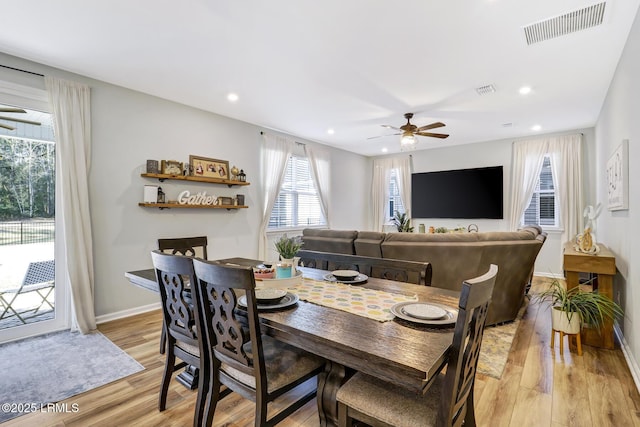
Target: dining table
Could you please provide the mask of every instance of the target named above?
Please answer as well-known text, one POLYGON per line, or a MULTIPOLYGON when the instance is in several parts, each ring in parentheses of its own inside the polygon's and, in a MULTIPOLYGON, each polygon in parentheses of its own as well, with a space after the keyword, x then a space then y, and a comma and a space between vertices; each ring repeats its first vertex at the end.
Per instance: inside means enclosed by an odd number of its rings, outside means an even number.
MULTIPOLYGON (((391 315, 382 321, 301 298, 295 304, 276 309, 258 310, 263 332, 277 339, 320 356, 327 360, 325 369, 318 379, 317 402, 321 426, 333 426, 338 424, 336 394, 339 388, 354 372, 358 371, 401 386, 416 393, 424 393, 446 364, 453 337, 454 322, 439 324, 391 315)), ((401 298, 438 305, 457 313, 459 292, 431 286, 418 285, 390 280, 369 277, 352 287, 368 292, 377 291, 401 298)), ((154 269, 125 272, 126 278, 134 285, 151 291, 158 292, 154 269)), ((327 271, 299 266, 305 281, 319 287, 327 283, 327 271)), ((225 264, 256 267, 261 261, 247 258, 235 257, 215 261, 225 264)))

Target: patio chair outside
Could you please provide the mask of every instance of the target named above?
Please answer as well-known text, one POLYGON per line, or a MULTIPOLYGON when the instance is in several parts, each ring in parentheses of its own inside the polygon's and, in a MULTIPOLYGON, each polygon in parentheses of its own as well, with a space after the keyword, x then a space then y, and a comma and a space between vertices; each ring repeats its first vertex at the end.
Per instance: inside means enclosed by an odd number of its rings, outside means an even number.
POLYGON ((16 288, 0 291, 0 320, 16 316, 24 325, 28 319, 37 315, 39 310, 48 305, 53 311, 54 307, 49 299, 55 287, 55 260, 32 262, 29 265, 21 286, 16 288), (13 306, 18 296, 36 292, 38 296, 38 304, 36 308, 31 307, 27 310, 21 311, 13 306))

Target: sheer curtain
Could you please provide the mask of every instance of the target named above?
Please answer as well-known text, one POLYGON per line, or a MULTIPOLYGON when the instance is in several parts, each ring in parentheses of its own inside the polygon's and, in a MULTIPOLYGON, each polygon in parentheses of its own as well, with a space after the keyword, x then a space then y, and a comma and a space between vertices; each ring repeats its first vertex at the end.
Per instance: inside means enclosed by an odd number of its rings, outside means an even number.
POLYGON ((295 142, 287 138, 275 135, 271 135, 263 134, 263 146, 261 152, 261 170, 263 189, 263 219, 260 227, 259 248, 259 259, 268 259, 268 242, 267 231, 272 210, 279 192, 286 170, 285 170, 288 159, 291 156, 295 142))
POLYGON ((519 227, 522 216, 529 203, 542 167, 545 154, 549 154, 551 158, 551 164, 558 209, 557 217, 563 230, 563 241, 570 241, 577 233, 581 232, 583 203, 582 186, 582 133, 573 135, 557 136, 534 140, 515 142, 513 146, 513 190, 510 214, 511 229, 515 230, 519 227))
POLYGON ((391 171, 395 168, 398 181, 399 193, 406 211, 410 218, 411 206, 411 156, 405 157, 396 157, 390 158, 374 159, 373 166, 372 194, 373 216, 373 226, 375 231, 383 231, 384 224, 388 220, 386 211, 386 207, 389 199, 389 186, 391 175, 391 171))
POLYGON ((45 84, 49 97, 54 119, 54 128, 60 161, 59 165, 60 169, 63 231, 66 249, 67 286, 71 291, 73 329, 78 329, 84 334, 96 328, 94 305, 94 265, 92 249, 92 238, 88 184, 88 173, 90 168, 91 142, 90 90, 88 86, 51 77, 45 77, 45 84))
POLYGON ((304 147, 306 155, 310 161, 309 163, 312 171, 313 177, 322 211, 326 220, 327 228, 331 228, 330 223, 328 202, 330 198, 330 152, 324 148, 305 145, 304 147))

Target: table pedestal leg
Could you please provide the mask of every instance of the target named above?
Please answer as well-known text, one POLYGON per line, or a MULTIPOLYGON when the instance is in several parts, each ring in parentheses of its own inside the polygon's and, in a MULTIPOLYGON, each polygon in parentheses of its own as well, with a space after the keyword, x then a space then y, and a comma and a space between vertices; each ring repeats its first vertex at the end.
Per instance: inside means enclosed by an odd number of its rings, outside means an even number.
POLYGON ((353 375, 353 372, 344 366, 331 361, 327 361, 324 372, 320 374, 318 378, 317 401, 321 427, 332 426, 338 426, 337 404, 336 395, 339 388, 349 377, 353 375))

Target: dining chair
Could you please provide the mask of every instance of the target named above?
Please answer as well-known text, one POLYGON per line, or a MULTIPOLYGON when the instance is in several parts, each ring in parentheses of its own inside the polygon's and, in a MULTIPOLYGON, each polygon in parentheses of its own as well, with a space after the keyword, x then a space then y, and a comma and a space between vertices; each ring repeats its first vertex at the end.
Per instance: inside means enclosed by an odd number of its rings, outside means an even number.
MULTIPOLYGON (((207 250, 208 240, 206 236, 199 236, 197 237, 173 238, 161 238, 157 240, 158 249, 162 252, 187 256, 199 257, 207 260, 207 250)), ((163 326, 161 333, 160 342, 160 354, 164 354, 166 346, 166 331, 163 326)))
POLYGON ((325 270, 339 270, 343 269, 352 270, 356 270, 370 277, 385 279, 408 283, 419 284, 431 286, 432 269, 431 264, 427 262, 422 262, 344 254, 307 250, 299 250, 297 254, 304 266, 314 268, 325 270))
POLYGON ((479 277, 464 281, 459 299, 458 316, 455 326, 453 340, 449 352, 446 373, 438 375, 424 394, 419 394, 358 372, 346 382, 337 392, 339 426, 352 426, 355 419, 373 426, 417 427, 440 426, 475 426, 475 416, 473 402, 473 388, 486 317, 492 294, 498 267, 492 263, 487 273, 479 277))
MULTIPOLYGON (((151 254, 161 298, 164 328, 167 332, 167 346, 164 369, 159 398, 159 411, 165 411, 167 394, 172 375, 176 371, 189 365, 200 366, 200 344, 198 338, 197 325, 199 321, 197 314, 191 307, 192 303, 190 296, 185 291, 187 281, 193 283, 194 273, 192 259, 181 255, 166 254, 158 250, 153 250, 151 254), (176 364, 176 357, 182 361, 176 364)), ((204 408, 199 405, 199 400, 196 405, 196 414, 201 414, 204 408)))
POLYGON ((317 387, 294 401, 281 399, 288 406, 267 419, 267 405, 299 385, 317 376, 323 371, 325 364, 324 359, 279 341, 261 333, 255 293, 255 281, 252 268, 193 259, 196 281, 192 288, 196 301, 196 310, 201 319, 204 331, 199 334, 206 338, 206 349, 201 360, 198 404, 204 406, 204 425, 211 425, 222 385, 255 402, 255 426, 273 426, 283 420, 316 396, 317 387), (246 310, 238 308, 239 297, 245 299, 246 310))

